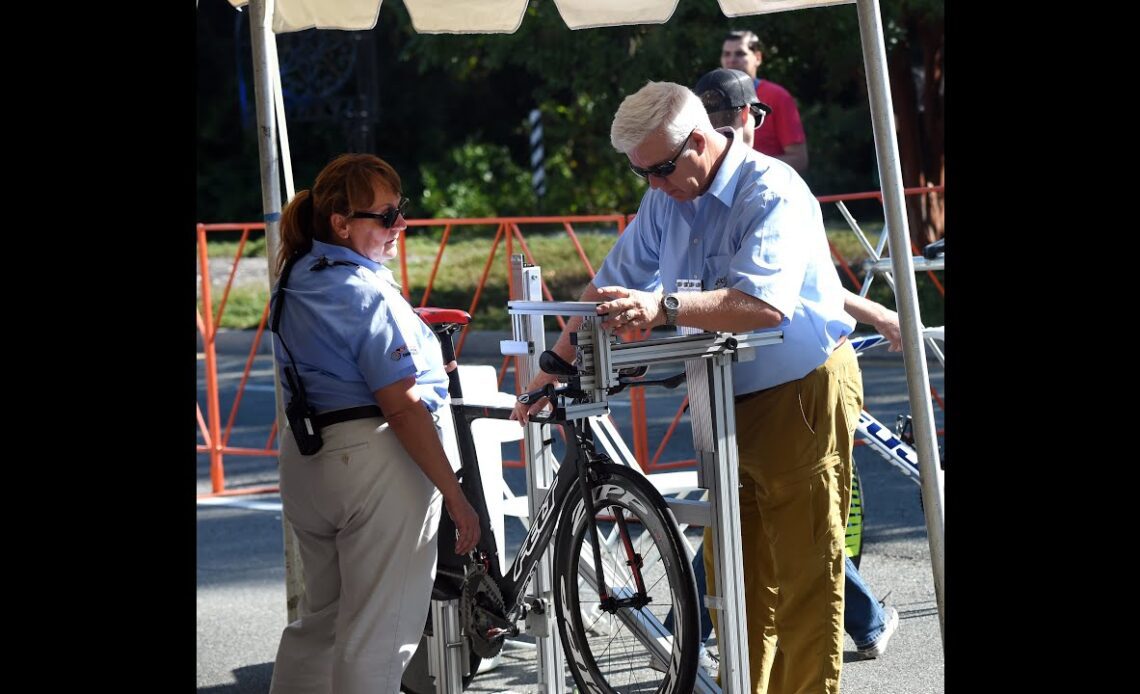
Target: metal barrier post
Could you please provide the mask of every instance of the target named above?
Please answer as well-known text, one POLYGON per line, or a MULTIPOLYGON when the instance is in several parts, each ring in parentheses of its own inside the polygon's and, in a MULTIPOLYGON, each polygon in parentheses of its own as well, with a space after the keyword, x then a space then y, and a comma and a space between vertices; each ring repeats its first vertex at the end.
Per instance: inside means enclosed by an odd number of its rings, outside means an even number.
POLYGON ((207 411, 206 415, 209 429, 209 450, 211 485, 213 494, 220 493, 225 489, 220 414, 220 403, 217 380, 217 361, 215 345, 217 329, 214 323, 211 283, 209 274, 208 251, 204 224, 197 224, 197 232, 200 273, 202 277, 202 298, 203 310, 199 313, 206 367, 207 411))

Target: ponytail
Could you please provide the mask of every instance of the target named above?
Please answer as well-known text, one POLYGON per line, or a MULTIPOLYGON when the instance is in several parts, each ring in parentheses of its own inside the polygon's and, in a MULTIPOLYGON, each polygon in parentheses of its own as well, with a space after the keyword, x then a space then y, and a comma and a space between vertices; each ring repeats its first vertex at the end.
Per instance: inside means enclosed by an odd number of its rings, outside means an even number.
POLYGON ((307 253, 311 249, 314 236, 314 218, 313 199, 311 191, 305 189, 298 192, 283 211, 280 226, 280 239, 281 243, 277 259, 277 270, 279 274, 288 259, 295 254, 307 253))

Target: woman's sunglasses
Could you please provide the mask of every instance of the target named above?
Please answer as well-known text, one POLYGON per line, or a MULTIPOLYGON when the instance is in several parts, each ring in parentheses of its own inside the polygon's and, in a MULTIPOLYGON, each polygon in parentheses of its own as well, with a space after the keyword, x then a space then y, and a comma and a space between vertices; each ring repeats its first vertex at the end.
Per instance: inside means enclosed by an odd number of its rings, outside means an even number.
POLYGON ((406 198, 401 198, 398 205, 382 213, 362 212, 353 212, 348 216, 351 218, 369 218, 379 220, 385 228, 391 228, 395 222, 398 216, 404 215, 410 201, 406 198))

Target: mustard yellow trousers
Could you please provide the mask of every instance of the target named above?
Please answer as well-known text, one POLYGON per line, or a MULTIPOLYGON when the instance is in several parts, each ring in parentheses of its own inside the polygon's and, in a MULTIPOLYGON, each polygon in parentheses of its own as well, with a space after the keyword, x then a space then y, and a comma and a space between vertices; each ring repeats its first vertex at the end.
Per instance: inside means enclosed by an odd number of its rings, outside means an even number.
MULTIPOLYGON (((861 375, 852 346, 844 341, 822 365, 800 379, 739 398, 735 408, 736 436, 739 452, 741 526, 751 683, 755 694, 839 694, 843 644, 844 536, 850 499, 853 435, 863 401, 861 375)), ((713 552, 703 553, 708 577, 714 577, 713 552)), ((711 530, 706 528, 705 541, 711 541, 711 530)), ((715 609, 712 614, 720 638, 715 609)))

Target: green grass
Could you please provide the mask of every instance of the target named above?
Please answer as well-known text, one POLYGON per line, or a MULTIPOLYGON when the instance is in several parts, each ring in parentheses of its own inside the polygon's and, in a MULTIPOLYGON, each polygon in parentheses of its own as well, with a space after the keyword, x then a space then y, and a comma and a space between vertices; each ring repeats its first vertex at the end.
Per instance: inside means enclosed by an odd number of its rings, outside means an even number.
MULTIPOLYGON (((428 302, 432 306, 454 308, 470 311, 476 288, 484 271, 491 242, 486 238, 465 238, 453 233, 442 258, 428 302)), ((528 232, 527 245, 536 263, 541 266, 543 279, 554 300, 572 300, 578 297, 591 276, 563 232, 540 233, 528 232)), ((500 242, 479 300, 473 312, 473 327, 480 330, 509 330, 507 273, 509 266, 505 242, 500 242)), ((268 285, 258 281, 234 286, 229 296, 221 323, 222 328, 253 328, 257 326, 268 298, 268 285)), ((405 240, 412 305, 420 305, 438 248, 438 235, 415 232, 405 240)), ((828 237, 857 272, 866 255, 852 232, 841 222, 828 227, 828 237)), ((923 322, 930 326, 943 324, 943 301, 924 273, 917 276, 923 322)), ((612 232, 581 230, 577 235, 595 271, 617 238, 612 232)), ((264 236, 249 239, 244 250, 242 263, 263 263, 265 254, 264 236)), ((209 243, 209 257, 232 260, 238 245, 235 240, 209 243)), ((878 278, 873 285, 869 297, 894 309, 894 300, 885 282, 878 278)), ((862 227, 872 245, 877 243, 882 224, 867 224, 862 227)), ((220 300, 226 277, 212 277, 215 307, 220 300)), ((547 329, 556 330, 554 319, 548 319, 547 329)), ((394 262, 391 266, 399 281, 399 267, 394 262)), ((841 273, 845 286, 852 288, 845 275, 841 273)), ((511 251, 523 252, 516 242, 511 251)))
MULTIPOLYGON (((233 287, 227 299, 220 327, 227 328, 257 328, 269 295, 268 287, 245 285, 233 287)), ((215 307, 221 300, 220 290, 214 297, 215 307)))
MULTIPOLYGON (((212 258, 226 258, 232 260, 236 255, 240 242, 236 240, 229 240, 225 241, 208 241, 208 255, 212 258)), ((251 231, 250 239, 248 238, 242 253, 243 258, 258 257, 266 257, 266 240, 262 232, 256 231, 251 231)))
MULTIPOLYGON (((476 329, 509 330, 511 321, 507 312, 509 261, 505 244, 499 245, 475 310, 471 310, 476 288, 483 273, 489 251, 489 242, 485 240, 451 240, 443 256, 427 303, 434 306, 462 308, 471 312, 476 329)), ((536 264, 541 267, 543 280, 555 300, 575 300, 592 277, 565 234, 528 235, 527 246, 536 264)), ((410 239, 407 245, 408 272, 413 304, 419 305, 435 259, 436 247, 410 239)), ((597 232, 579 232, 578 237, 587 258, 596 271, 616 239, 616 235, 597 232)), ((515 242, 511 252, 522 253, 522 249, 515 242)))
MULTIPOLYGON (((825 228, 829 241, 850 264, 858 264, 869 257, 855 234, 843 221, 826 223, 825 228)), ((860 222, 859 226, 873 248, 877 247, 882 228, 882 223, 868 223, 860 222)))
MULTIPOLYGON (((478 284, 486 265, 492 241, 485 238, 463 239, 453 234, 440 261, 428 303, 433 306, 470 310, 478 284)), ((554 300, 576 299, 591 277, 564 233, 532 234, 527 235, 527 245, 536 263, 542 267, 542 276, 554 300)), ((510 330, 510 319, 507 310, 509 260, 505 242, 500 242, 473 315, 475 329, 510 330)), ((223 328, 256 328, 268 297, 268 285, 255 284, 235 285, 230 294, 220 323, 223 328)), ((416 233, 406 239, 406 255, 412 304, 419 306, 438 251, 438 241, 427 234, 416 233)), ((616 239, 614 233, 578 231, 577 235, 586 255, 596 270, 616 239)), ((232 260, 237 253, 237 241, 209 242, 208 254, 211 258, 232 260)), ((265 257, 265 244, 262 237, 248 241, 244 250, 242 263, 265 262, 248 258, 265 257)), ((215 308, 220 300, 226 279, 225 275, 211 277, 215 308)), ((389 265, 400 281, 398 265, 394 263, 389 265)), ((520 254, 522 250, 516 241, 511 251, 520 254)))

